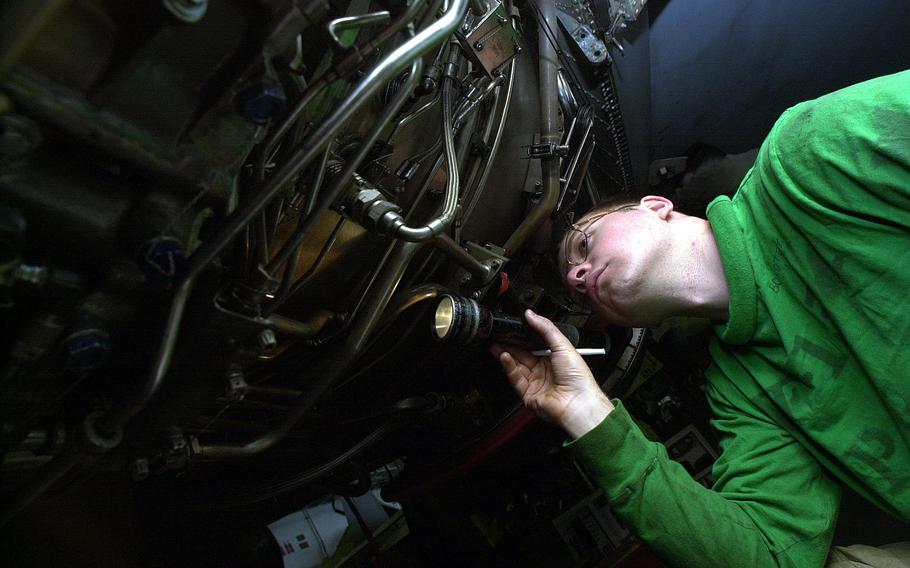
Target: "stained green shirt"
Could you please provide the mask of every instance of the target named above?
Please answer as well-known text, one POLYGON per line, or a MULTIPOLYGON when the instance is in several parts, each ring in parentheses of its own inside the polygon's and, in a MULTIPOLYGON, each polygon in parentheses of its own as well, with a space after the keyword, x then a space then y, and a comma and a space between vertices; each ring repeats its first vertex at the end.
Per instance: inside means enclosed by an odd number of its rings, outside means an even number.
POLYGON ((703 488, 656 443, 647 441, 620 405, 603 423, 571 445, 602 486, 616 511, 667 561, 685 566, 821 566, 827 556, 839 508, 840 484, 846 484, 883 509, 910 523, 910 71, 856 85, 788 109, 774 126, 734 198, 719 197, 708 208, 708 218, 716 236, 730 290, 730 320, 715 328, 707 392, 723 453, 714 466, 714 490, 703 488))

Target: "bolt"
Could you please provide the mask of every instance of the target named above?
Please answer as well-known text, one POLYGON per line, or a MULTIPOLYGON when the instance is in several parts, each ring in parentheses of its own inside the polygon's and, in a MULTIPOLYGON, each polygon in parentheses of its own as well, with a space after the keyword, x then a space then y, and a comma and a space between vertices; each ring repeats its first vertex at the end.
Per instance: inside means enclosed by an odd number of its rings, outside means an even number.
POLYGON ((665 166, 661 166, 658 171, 658 173, 662 176, 663 176, 667 175, 668 171, 668 168, 665 166))
POLYGON ((287 101, 285 93, 280 85, 262 82, 249 87, 238 94, 239 112, 249 121, 257 125, 264 125, 278 120, 284 115, 287 101))
POLYGON ((484 44, 481 42, 479 41, 474 44, 474 48, 479 51, 480 51, 484 48, 484 44))
POLYGON ((260 332, 257 337, 257 342, 262 351, 266 351, 274 348, 277 346, 278 342, 274 332, 270 329, 265 329, 260 332))
POLYGON ((149 463, 147 458, 136 458, 131 465, 131 476, 134 481, 141 481, 147 479, 149 476, 149 463))
POLYGON ((243 369, 238 365, 235 364, 230 366, 227 372, 228 386, 227 396, 233 400, 239 400, 244 398, 247 390, 247 385, 245 381, 243 369))

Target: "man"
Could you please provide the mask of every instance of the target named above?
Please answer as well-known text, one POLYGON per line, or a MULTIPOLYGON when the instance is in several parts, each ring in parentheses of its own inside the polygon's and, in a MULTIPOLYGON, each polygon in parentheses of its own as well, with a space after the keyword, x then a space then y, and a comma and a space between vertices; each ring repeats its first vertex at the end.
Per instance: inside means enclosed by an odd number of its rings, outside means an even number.
POLYGON ((668 562, 689 566, 818 566, 826 562, 836 521, 842 484, 848 485, 880 508, 910 522, 910 218, 910 71, 859 84, 789 109, 776 123, 734 198, 719 197, 707 209, 707 220, 682 215, 666 198, 648 196, 636 202, 596 208, 580 219, 559 248, 570 293, 605 319, 623 325, 650 326, 676 315, 706 317, 716 321, 706 390, 723 451, 715 466, 713 491, 700 486, 659 445, 646 439, 621 404, 604 396, 584 362, 549 321, 528 311, 527 320, 549 342, 553 356, 539 359, 508 345, 492 349, 524 403, 545 419, 562 426, 574 440, 570 446, 597 479, 617 513, 668 562))

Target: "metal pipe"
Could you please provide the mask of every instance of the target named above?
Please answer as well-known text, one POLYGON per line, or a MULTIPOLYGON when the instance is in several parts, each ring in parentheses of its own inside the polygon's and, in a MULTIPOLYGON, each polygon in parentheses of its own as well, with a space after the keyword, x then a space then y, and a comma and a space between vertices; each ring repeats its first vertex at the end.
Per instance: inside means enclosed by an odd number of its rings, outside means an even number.
POLYGON ((225 504, 234 506, 251 504, 272 498, 277 495, 294 489, 331 472, 354 458, 366 449, 395 430, 400 422, 393 420, 389 420, 381 425, 351 447, 325 463, 296 474, 288 479, 255 488, 247 494, 227 499, 216 505, 225 504))
POLYGON ((386 232, 397 238, 411 242, 422 242, 433 238, 443 233, 454 218, 457 210, 459 181, 457 157, 455 152, 451 94, 453 79, 446 76, 443 80, 442 107, 442 115, 445 156, 447 168, 445 202, 442 213, 424 226, 416 227, 407 225, 405 220, 400 214, 393 212, 387 213, 380 221, 380 226, 386 232))
MULTIPOLYGON (((538 3, 541 20, 538 43, 539 49, 539 70, 540 116, 541 125, 540 144, 557 144, 560 138, 558 109, 557 76, 558 59, 555 47, 548 39, 547 29, 556 29, 557 24, 555 2, 549 0, 538 3)), ((541 158, 542 192, 540 201, 513 233, 504 246, 506 256, 512 257, 552 214, 557 202, 560 188, 559 179, 559 158, 555 156, 541 158)))
POLYGON ((425 0, 414 0, 403 14, 390 26, 381 32, 376 37, 359 47, 354 47, 354 52, 349 55, 325 75, 316 80, 307 90, 303 96, 291 109, 282 121, 270 134, 263 145, 263 151, 257 161, 255 172, 255 178, 261 182, 265 179, 265 163, 281 139, 298 120, 303 111, 318 97, 331 82, 353 70, 363 61, 362 53, 368 53, 401 31, 417 17, 425 4, 425 0))
POLYGON ((391 139, 396 135, 401 127, 414 120, 420 115, 434 106, 438 103, 440 95, 440 90, 436 89, 433 97, 429 101, 410 113, 398 120, 388 138, 391 139))
POLYGON ((473 111, 480 104, 492 94, 504 81, 504 76, 500 75, 490 82, 480 95, 468 100, 468 101, 457 115, 454 123, 457 129, 464 121, 473 111))
POLYGON ((342 43, 339 33, 351 29, 388 22, 392 15, 387 11, 386 10, 355 16, 337 18, 330 21, 327 25, 328 32, 337 45, 343 48, 349 48, 342 43))
POLYGON ((299 338, 308 339, 316 337, 322 330, 328 322, 336 319, 336 314, 327 310, 318 310, 302 321, 292 319, 276 314, 272 314, 268 317, 261 320, 263 325, 280 333, 299 338))
POLYGON ((31 480, 26 488, 19 491, 8 503, 0 513, 0 527, 4 527, 7 523, 80 464, 85 457, 71 450, 57 457, 49 464, 36 473, 36 477, 31 480))
POLYGON ((490 173, 501 142, 510 108, 513 88, 516 72, 516 62, 514 59, 510 65, 509 81, 506 86, 505 97, 498 127, 491 148, 490 154, 487 160, 480 178, 471 196, 471 200, 464 212, 464 223, 466 224, 472 213, 477 203, 490 173))
MULTIPOLYGON (((188 299, 199 276, 243 230, 257 213, 265 206, 305 167, 320 153, 360 107, 372 98, 381 85, 395 77, 408 63, 421 58, 424 54, 450 35, 462 20, 467 7, 467 0, 452 0, 448 11, 429 26, 394 50, 369 72, 319 128, 310 134, 281 169, 272 176, 262 190, 234 211, 217 234, 203 243, 188 261, 185 275, 176 288, 159 347, 150 375, 133 401, 104 418, 100 425, 108 430, 115 430, 142 410, 163 384, 176 344, 179 329, 188 299)), ((335 199, 337 195, 326 195, 304 222, 305 230, 309 229, 335 199)))
MULTIPOLYGON (((329 144, 326 149, 318 165, 315 179, 313 182, 309 197, 303 211, 299 213, 298 223, 298 227, 306 216, 310 213, 315 202, 324 179, 329 156, 333 145, 329 144)), ((275 294, 276 298, 284 298, 288 297, 292 284, 292 280, 294 272, 298 263, 302 248, 302 243, 293 252, 291 256, 285 265, 284 273, 279 287, 275 294)))
MULTIPOLYGON (((410 73, 407 80, 403 83, 390 104, 386 107, 360 147, 356 155, 348 161, 344 171, 338 176, 335 183, 327 193, 331 196, 337 196, 345 189, 350 186, 352 177, 372 149, 382 132, 388 124, 397 114, 418 84, 421 77, 423 66, 423 60, 419 58, 413 60, 410 73)), ((275 256, 265 267, 265 271, 270 274, 274 273, 304 241, 308 235, 308 228, 307 223, 302 223, 293 236, 286 242, 275 256)))
POLYGON ((470 273, 474 277, 476 278, 478 283, 486 283, 492 276, 494 272, 491 268, 472 256, 450 237, 446 233, 438 236, 433 240, 433 244, 440 250, 470 273))
POLYGON ((391 256, 379 275, 364 308, 357 315, 345 343, 324 359, 324 365, 307 384, 303 395, 298 398, 291 410, 277 427, 262 435, 238 445, 194 443, 194 451, 199 458, 205 460, 233 459, 254 456, 276 445, 294 427, 313 405, 341 376, 352 364, 363 351, 367 339, 375 328, 401 279, 410 261, 422 245, 403 241, 394 241, 391 256))

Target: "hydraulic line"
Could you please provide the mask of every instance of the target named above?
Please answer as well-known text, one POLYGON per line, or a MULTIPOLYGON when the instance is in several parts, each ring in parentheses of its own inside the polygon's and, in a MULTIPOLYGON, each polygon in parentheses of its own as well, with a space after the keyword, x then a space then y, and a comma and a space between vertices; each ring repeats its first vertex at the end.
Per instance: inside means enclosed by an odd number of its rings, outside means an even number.
MULTIPOLYGON (((556 27, 555 2, 545 1, 538 8, 541 20, 538 40, 539 54, 540 130, 540 144, 559 144, 560 138, 558 112, 559 107, 557 88, 557 54, 554 44, 549 40, 548 32, 556 27)), ((555 209, 560 190, 559 175, 560 159, 556 156, 541 157, 542 194, 538 204, 514 231, 504 246, 506 256, 512 257, 551 215, 555 209)))
POLYGON ((333 472, 341 466, 355 458, 365 450, 395 430, 399 423, 394 420, 389 420, 378 427, 339 455, 321 464, 297 474, 285 480, 256 488, 245 495, 232 498, 225 499, 224 504, 230 506, 239 506, 257 503, 295 489, 333 472))
MULTIPOLYGON (((390 53, 362 78, 348 96, 324 122, 321 126, 313 131, 280 169, 268 181, 258 193, 235 210, 226 220, 220 231, 202 244, 188 260, 184 276, 177 286, 152 369, 149 376, 132 401, 102 419, 103 430, 114 432, 143 409, 159 390, 169 369, 185 307, 198 277, 244 229, 258 212, 264 207, 304 168, 321 152, 354 114, 386 82, 397 76, 405 67, 451 35, 463 19, 467 6, 468 0, 451 0, 448 9, 441 17, 390 53)), ((338 196, 326 194, 303 223, 306 232, 338 196)))
MULTIPOLYGON (((442 105, 444 150, 447 168, 445 199, 442 214, 423 226, 415 227, 405 224, 405 220, 397 213, 395 218, 389 220, 389 226, 385 229, 391 235, 410 242, 424 242, 444 232, 454 218, 458 203, 458 166, 455 149, 451 94, 453 83, 452 77, 445 77, 443 81, 442 105)), ((380 222, 387 221, 385 217, 380 222)))
POLYGON ((510 108, 512 94, 516 71, 516 64, 514 60, 510 65, 509 79, 505 89, 505 98, 501 112, 500 119, 489 155, 480 178, 475 188, 471 194, 470 201, 464 209, 464 225, 471 216, 488 177, 492 169, 493 162, 498 152, 510 108))
POLYGON ((363 53, 368 53, 401 31, 409 24, 416 19, 426 4, 425 0, 414 0, 403 14, 390 26, 363 45, 355 48, 353 52, 324 76, 316 80, 307 90, 301 98, 290 110, 285 118, 269 135, 263 145, 263 150, 256 164, 255 171, 255 179, 261 183, 265 178, 265 167, 267 158, 273 151, 278 143, 297 121, 307 107, 322 94, 326 87, 333 81, 346 75, 356 69, 364 60, 363 53))
MULTIPOLYGON (((422 59, 414 59, 408 78, 403 84, 393 100, 385 109, 361 145, 357 153, 347 164, 344 171, 340 175, 327 194, 337 196, 350 185, 352 177, 370 151, 382 132, 390 121, 394 118, 407 100, 416 86, 422 73, 423 65, 422 59)), ((308 235, 311 224, 304 222, 297 229, 292 237, 286 242, 275 256, 265 267, 265 272, 272 275, 291 255, 301 245, 308 235)))
POLYGON ((278 426, 268 432, 247 441, 236 444, 203 444, 196 441, 194 451, 200 458, 206 460, 236 459, 254 456, 274 446, 284 438, 319 398, 333 386, 363 351, 368 337, 373 332, 411 260, 422 245, 403 241, 393 241, 390 258, 383 267, 370 291, 369 301, 364 303, 364 307, 357 315, 345 342, 326 357, 322 365, 308 381, 304 391, 278 426))

